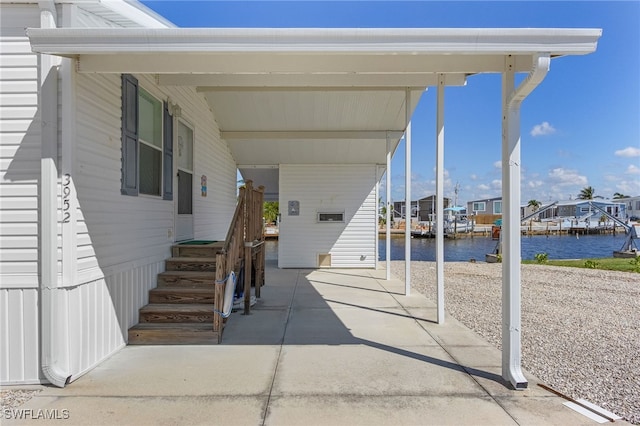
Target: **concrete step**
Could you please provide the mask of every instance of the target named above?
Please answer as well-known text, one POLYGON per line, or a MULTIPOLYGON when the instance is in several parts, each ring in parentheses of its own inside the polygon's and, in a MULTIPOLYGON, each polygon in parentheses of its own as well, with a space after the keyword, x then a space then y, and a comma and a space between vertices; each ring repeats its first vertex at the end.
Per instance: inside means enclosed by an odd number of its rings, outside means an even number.
POLYGON ((215 258, 211 257, 173 257, 165 261, 165 271, 201 271, 215 272, 215 258))
POLYGON ((213 304, 149 304, 140 309, 139 314, 139 323, 207 323, 212 325, 214 316, 214 308, 213 304))
POLYGON ((207 288, 215 286, 215 272, 201 271, 167 271, 162 273, 158 274, 157 287, 188 287, 192 288, 197 287, 203 287, 207 288))
POLYGON ((156 345, 161 344, 165 345, 196 344, 219 344, 219 333, 212 330, 212 324, 206 323, 141 323, 129 329, 128 334, 128 344, 136 345, 151 344, 156 345))
POLYGON ((213 287, 209 288, 197 288, 175 287, 160 287, 149 290, 149 303, 152 304, 156 303, 163 304, 214 304, 215 291, 213 287))

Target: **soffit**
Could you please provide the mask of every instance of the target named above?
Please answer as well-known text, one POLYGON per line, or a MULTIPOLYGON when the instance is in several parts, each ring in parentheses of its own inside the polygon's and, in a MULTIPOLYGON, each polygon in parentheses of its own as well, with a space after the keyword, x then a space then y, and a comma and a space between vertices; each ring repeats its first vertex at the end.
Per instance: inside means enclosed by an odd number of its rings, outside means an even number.
POLYGON ((468 75, 480 73, 499 73, 504 71, 506 54, 514 57, 515 72, 528 72, 538 54, 553 56, 586 54, 594 51, 602 30, 590 29, 326 29, 210 28, 116 29, 59 28, 26 30, 34 51, 75 58, 79 73, 153 73, 160 85, 196 87, 205 97, 214 113, 224 139, 228 142, 237 163, 244 166, 275 166, 286 163, 385 163, 388 139, 394 152, 406 125, 406 99, 409 94, 409 117, 425 88, 436 84, 440 78, 445 85, 464 85, 468 75))

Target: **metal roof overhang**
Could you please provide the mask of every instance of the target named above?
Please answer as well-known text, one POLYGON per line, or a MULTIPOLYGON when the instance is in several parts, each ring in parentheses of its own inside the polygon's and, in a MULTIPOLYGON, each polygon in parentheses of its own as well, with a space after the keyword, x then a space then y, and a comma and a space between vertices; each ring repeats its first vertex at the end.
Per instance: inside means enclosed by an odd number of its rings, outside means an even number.
POLYGON ((542 54, 554 56, 587 54, 594 51, 601 33, 600 29, 377 29, 161 28, 71 28, 35 29, 26 30, 34 52, 74 58, 79 73, 139 73, 154 74, 159 85, 194 87, 206 97, 221 130, 244 177, 267 186, 267 199, 277 198, 277 165, 282 164, 339 163, 343 164, 372 163, 384 165, 388 139, 394 152, 406 127, 406 99, 410 99, 409 112, 413 111, 422 93, 443 75, 446 85, 464 85, 468 76, 480 73, 502 73, 505 68, 505 55, 515 58, 515 72, 530 72, 535 56, 542 54))

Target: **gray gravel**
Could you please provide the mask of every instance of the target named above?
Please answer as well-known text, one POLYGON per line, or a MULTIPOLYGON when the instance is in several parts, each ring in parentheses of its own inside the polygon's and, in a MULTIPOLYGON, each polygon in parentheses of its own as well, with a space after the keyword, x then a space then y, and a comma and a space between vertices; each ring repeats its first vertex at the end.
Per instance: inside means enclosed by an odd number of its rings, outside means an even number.
POLYGON ((11 387, 0 390, 0 409, 3 413, 7 409, 17 408, 26 402, 33 397, 36 393, 40 392, 40 389, 22 389, 11 387))
MULTIPOLYGON (((640 425, 640 275, 632 273, 539 265, 522 265, 522 364, 525 369, 553 388, 574 398, 583 398, 616 413, 632 423, 640 425)), ((497 347, 501 348, 501 264, 446 262, 445 267, 445 310, 497 347)), ((435 262, 413 261, 412 266, 412 288, 432 300, 436 300, 435 262)), ((391 271, 394 276, 404 281, 405 261, 392 261, 391 271)))

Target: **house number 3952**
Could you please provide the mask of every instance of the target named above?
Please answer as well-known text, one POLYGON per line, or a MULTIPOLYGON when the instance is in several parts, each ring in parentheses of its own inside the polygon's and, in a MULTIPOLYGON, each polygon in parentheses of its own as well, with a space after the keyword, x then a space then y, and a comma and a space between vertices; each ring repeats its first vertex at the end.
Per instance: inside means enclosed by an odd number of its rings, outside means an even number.
POLYGON ((62 200, 63 204, 62 208, 63 212, 63 216, 62 223, 69 223, 71 214, 70 213, 70 206, 71 182, 71 178, 70 174, 65 174, 63 177, 62 200))

